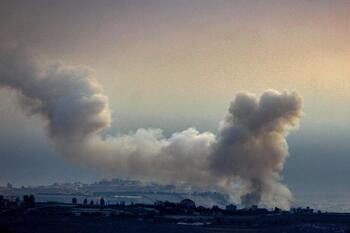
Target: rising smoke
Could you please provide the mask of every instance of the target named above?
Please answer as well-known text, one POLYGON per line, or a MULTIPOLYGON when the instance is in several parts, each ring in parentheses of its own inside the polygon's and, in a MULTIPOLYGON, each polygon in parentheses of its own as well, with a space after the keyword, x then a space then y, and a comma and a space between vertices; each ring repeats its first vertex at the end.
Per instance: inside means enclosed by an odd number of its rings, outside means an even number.
POLYGON ((302 101, 300 97, 297 93, 279 92, 270 90, 265 92, 259 100, 253 95, 244 93, 238 94, 233 102, 232 102, 227 115, 221 126, 218 138, 213 145, 213 150, 210 156, 210 168, 215 175, 223 178, 229 181, 233 177, 238 177, 242 181, 241 198, 242 203, 248 206, 258 203, 262 201, 265 203, 279 203, 280 206, 287 207, 291 198, 291 194, 287 187, 279 182, 281 178, 279 173, 283 168, 284 161, 288 155, 288 146, 285 138, 288 129, 296 126, 302 114, 302 101))
POLYGON ((281 179, 279 174, 288 155, 288 148, 286 137, 289 130, 296 127, 302 114, 302 99, 296 92, 279 92, 271 90, 264 92, 260 99, 253 95, 246 93, 238 94, 232 103, 225 118, 221 123, 218 136, 208 132, 200 133, 194 128, 175 133, 169 138, 164 137, 160 129, 139 129, 134 133, 116 136, 101 136, 101 131, 111 125, 111 115, 107 97, 102 94, 102 88, 91 76, 91 71, 85 67, 73 67, 60 63, 51 63, 45 62, 26 49, 18 48, 2 49, 0 53, 0 85, 18 92, 21 107, 28 113, 40 115, 46 122, 49 135, 58 151, 70 159, 88 166, 93 166, 116 176, 129 177, 166 183, 173 182, 184 182, 194 186, 213 188, 231 194, 234 198, 233 187, 239 185, 239 196, 242 203, 247 206, 260 203, 287 208, 292 197, 287 187, 280 183, 281 179))

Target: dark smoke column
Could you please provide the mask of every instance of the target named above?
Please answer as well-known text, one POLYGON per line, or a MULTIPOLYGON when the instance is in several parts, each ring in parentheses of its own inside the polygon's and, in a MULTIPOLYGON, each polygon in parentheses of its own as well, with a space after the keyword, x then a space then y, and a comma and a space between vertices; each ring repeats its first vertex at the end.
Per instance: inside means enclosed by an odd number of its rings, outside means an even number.
POLYGON ((279 92, 272 90, 264 92, 260 99, 253 95, 245 93, 238 94, 234 101, 232 102, 226 117, 221 124, 220 131, 217 141, 212 147, 212 153, 209 158, 211 171, 217 176, 225 180, 229 183, 236 182, 241 183, 242 187, 240 195, 242 204, 249 206, 253 204, 266 203, 272 206, 279 206, 283 208, 288 208, 292 195, 286 186, 280 183, 281 178, 279 173, 283 168, 285 160, 288 155, 288 146, 286 141, 286 137, 289 130, 297 126, 299 120, 302 115, 302 108, 303 102, 301 97, 296 92, 279 92))

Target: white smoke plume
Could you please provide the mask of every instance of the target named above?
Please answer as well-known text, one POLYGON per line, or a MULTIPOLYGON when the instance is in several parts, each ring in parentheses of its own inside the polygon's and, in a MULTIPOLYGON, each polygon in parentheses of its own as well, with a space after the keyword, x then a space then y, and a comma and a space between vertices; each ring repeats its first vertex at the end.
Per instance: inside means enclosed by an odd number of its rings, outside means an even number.
POLYGON ((280 183, 281 179, 279 174, 288 155, 288 149, 286 138, 288 131, 296 126, 302 114, 302 98, 295 92, 266 91, 260 99, 250 94, 240 93, 233 102, 217 136, 209 132, 199 133, 196 129, 192 128, 174 134, 168 138, 164 137, 160 129, 140 129, 131 134, 116 136, 101 136, 101 131, 111 125, 111 115, 107 97, 102 93, 102 89, 92 77, 88 67, 71 67, 61 63, 51 63, 43 62, 26 49, 18 48, 0 50, 0 85, 18 92, 21 106, 30 114, 37 114, 46 120, 49 135, 58 150, 70 159, 88 166, 93 166, 117 176, 129 177, 160 182, 184 182, 194 186, 209 187, 232 194, 233 186, 239 183, 241 202, 246 205, 263 203, 267 205, 288 208, 291 194, 287 187, 280 183))

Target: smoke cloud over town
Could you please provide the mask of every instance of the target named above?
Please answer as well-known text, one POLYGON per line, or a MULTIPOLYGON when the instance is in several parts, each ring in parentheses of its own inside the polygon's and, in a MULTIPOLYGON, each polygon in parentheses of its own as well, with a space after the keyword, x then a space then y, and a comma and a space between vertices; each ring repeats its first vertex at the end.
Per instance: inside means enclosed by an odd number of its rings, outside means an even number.
POLYGON ((297 127, 302 113, 303 104, 302 97, 295 92, 267 90, 260 97, 247 93, 238 93, 231 103, 224 119, 220 124, 218 136, 208 132, 198 132, 194 127, 173 134, 169 137, 164 136, 161 129, 139 129, 135 132, 124 135, 105 135, 101 132, 110 126, 112 121, 108 98, 103 93, 102 88, 93 77, 89 68, 82 66, 71 66, 58 62, 49 62, 25 48, 16 47, 9 49, 1 49, 0 54, 0 85, 18 93, 19 103, 27 114, 39 115, 47 125, 48 134, 58 151, 72 161, 100 169, 113 176, 128 177, 165 183, 182 182, 195 186, 213 188, 230 194, 233 198, 238 197, 242 204, 247 206, 260 203, 270 206, 277 206, 288 209, 292 196, 288 188, 282 184, 280 174, 288 153, 286 138, 289 131, 297 127))

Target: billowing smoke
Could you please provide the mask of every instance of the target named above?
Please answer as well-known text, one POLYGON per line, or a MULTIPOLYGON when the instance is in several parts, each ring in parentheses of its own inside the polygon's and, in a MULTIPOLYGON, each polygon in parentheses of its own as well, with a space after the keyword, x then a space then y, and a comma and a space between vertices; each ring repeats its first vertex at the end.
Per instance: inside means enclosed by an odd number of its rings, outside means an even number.
POLYGON ((279 173, 283 168, 284 161, 288 155, 288 146, 286 140, 286 134, 289 129, 296 126, 302 114, 302 99, 297 93, 279 92, 270 90, 265 92, 259 100, 253 95, 244 93, 238 94, 233 102, 232 102, 227 115, 221 126, 218 138, 213 145, 213 150, 210 156, 210 168, 215 175, 223 178, 229 180, 233 177, 238 177, 242 181, 241 198, 242 203, 248 206, 262 201, 265 203, 278 203, 283 207, 288 207, 291 198, 291 194, 287 187, 279 182, 281 178, 279 173))
POLYGON ((61 63, 52 63, 44 62, 23 48, 1 49, 0 56, 0 85, 15 90, 19 95, 19 101, 27 113, 40 115, 47 123, 49 135, 58 150, 69 159, 88 166, 96 167, 115 176, 129 177, 166 183, 173 182, 184 182, 194 186, 211 188, 228 193, 235 197, 234 187, 239 187, 239 195, 242 203, 246 205, 263 203, 270 206, 288 207, 292 195, 287 187, 280 183, 281 179, 279 174, 288 155, 288 149, 286 138, 288 131, 297 125, 302 113, 302 98, 296 93, 271 91, 266 91, 260 99, 250 94, 244 93, 238 94, 230 106, 228 114, 221 124, 218 137, 209 132, 199 133, 194 127, 174 134, 168 138, 164 137, 160 129, 139 129, 135 132, 126 135, 102 136, 101 131, 111 125, 111 115, 107 97, 102 94, 102 88, 91 76, 91 71, 85 67, 71 67, 61 63))

